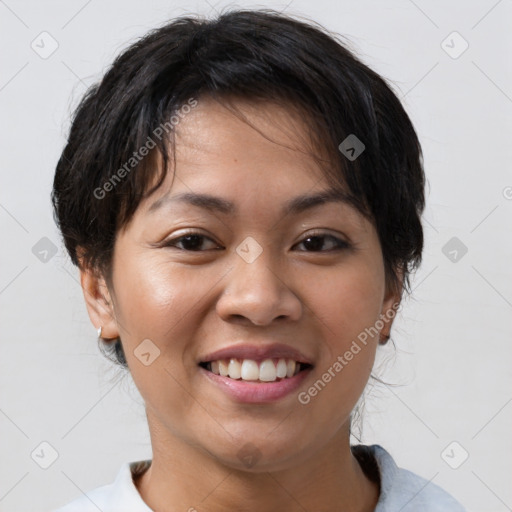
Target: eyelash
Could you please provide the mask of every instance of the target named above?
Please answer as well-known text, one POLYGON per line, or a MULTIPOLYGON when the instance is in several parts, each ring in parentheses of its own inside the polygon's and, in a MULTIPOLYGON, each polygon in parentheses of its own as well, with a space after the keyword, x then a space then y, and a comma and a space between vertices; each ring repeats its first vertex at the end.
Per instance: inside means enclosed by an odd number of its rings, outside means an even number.
MULTIPOLYGON (((305 241, 311 238, 330 239, 335 241, 337 247, 326 251, 300 251, 303 252, 334 252, 332 251, 347 249, 351 247, 349 243, 331 234, 319 233, 314 232, 307 235, 299 244, 301 244, 305 241)), ((173 247, 181 251, 194 252, 205 252, 200 250, 190 250, 177 247, 174 246, 189 237, 194 236, 209 240, 215 243, 212 239, 201 233, 196 231, 191 231, 163 243, 162 247, 173 247)))

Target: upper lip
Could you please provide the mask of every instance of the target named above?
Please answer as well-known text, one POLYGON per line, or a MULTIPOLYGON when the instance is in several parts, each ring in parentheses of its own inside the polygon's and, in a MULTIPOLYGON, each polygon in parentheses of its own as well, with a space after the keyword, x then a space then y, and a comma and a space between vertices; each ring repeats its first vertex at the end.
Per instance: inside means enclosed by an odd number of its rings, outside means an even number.
POLYGON ((249 344, 232 345, 207 354, 201 358, 199 362, 202 363, 233 358, 240 359, 249 359, 258 361, 260 360, 278 358, 291 359, 297 362, 313 365, 311 359, 306 356, 297 349, 281 343, 268 344, 248 345, 249 344))

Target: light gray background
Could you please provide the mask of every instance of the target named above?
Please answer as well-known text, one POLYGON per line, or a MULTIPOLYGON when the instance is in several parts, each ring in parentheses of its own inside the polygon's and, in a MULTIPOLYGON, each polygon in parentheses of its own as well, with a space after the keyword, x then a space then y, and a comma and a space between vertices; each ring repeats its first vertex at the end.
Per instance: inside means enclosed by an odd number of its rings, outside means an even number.
MULTIPOLYGON (((362 60, 392 81, 414 123, 422 143, 428 180, 424 262, 413 282, 414 300, 407 300, 392 332, 399 349, 382 376, 399 387, 379 386, 370 392, 365 415, 362 442, 383 444, 399 464, 444 487, 473 512, 512 510, 512 442, 511 438, 512 400, 511 340, 512 328, 512 187, 511 156, 512 72, 510 66, 512 4, 511 0, 462 2, 393 0, 375 1, 294 0, 278 2, 228 4, 249 7, 265 6, 310 17, 331 30, 348 36, 362 60), (454 236, 468 248, 468 253, 451 262, 442 249, 454 236), (462 47, 462 41, 448 36, 456 30, 470 45, 459 58, 452 58, 462 47), (460 462, 466 450, 470 457, 456 470, 448 465, 460 462), (458 442, 442 458, 442 453, 452 441, 458 442)), ((0 277, 1 350, 0 367, 0 510, 9 512, 50 510, 95 487, 111 482, 122 463, 152 456, 142 402, 130 378, 119 380, 98 351, 95 331, 87 315, 78 276, 63 249, 51 214, 50 195, 55 165, 65 142, 70 112, 90 84, 97 81, 118 52, 151 28, 177 15, 196 12, 212 15, 228 3, 210 1, 26 1, 0 0, 1 73, 0 77, 1 147, 0 221, 2 238, 0 277), (57 51, 43 60, 30 45, 45 30, 59 43, 57 51), (45 236, 55 244, 58 252, 45 263, 31 249, 45 236), (39 446, 44 441, 53 446, 59 457, 47 470, 38 466, 51 458, 51 449, 39 446)), ((381 358, 393 357, 391 351, 384 347, 381 358)))

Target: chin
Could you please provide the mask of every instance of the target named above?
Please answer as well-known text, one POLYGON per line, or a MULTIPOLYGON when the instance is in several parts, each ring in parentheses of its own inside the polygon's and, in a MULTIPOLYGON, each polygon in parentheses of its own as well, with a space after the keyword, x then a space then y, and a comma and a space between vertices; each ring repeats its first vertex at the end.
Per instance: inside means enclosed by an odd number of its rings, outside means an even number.
POLYGON ((292 468, 298 464, 300 459, 304 459, 302 443, 293 437, 284 435, 277 437, 270 437, 272 429, 265 430, 261 435, 254 434, 254 426, 251 431, 246 434, 242 432, 234 439, 229 438, 222 443, 215 443, 211 448, 206 448, 208 455, 227 467, 241 471, 255 473, 274 471, 279 471, 292 468), (222 444, 222 450, 218 449, 222 444))

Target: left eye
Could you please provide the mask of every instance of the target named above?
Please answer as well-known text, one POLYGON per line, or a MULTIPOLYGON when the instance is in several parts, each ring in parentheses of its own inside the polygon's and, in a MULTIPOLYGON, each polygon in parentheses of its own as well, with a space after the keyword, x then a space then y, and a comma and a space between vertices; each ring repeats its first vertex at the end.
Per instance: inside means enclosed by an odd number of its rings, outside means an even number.
POLYGON ((326 252, 329 250, 344 249, 349 247, 348 243, 332 235, 325 235, 321 234, 319 235, 310 235, 303 239, 304 240, 297 245, 303 245, 310 248, 311 249, 305 252, 326 252), (327 250, 321 250, 321 248, 325 246, 325 240, 331 240, 331 245, 334 243, 334 246, 327 250))

